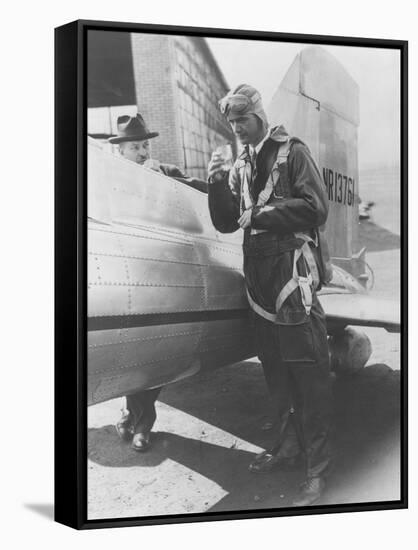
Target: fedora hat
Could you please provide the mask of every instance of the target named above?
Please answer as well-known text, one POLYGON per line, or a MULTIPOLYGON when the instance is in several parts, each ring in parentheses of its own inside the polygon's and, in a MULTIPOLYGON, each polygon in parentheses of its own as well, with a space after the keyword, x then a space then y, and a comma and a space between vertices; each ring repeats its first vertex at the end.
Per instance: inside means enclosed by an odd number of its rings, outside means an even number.
POLYGON ((118 135, 108 139, 109 142, 115 144, 128 141, 141 141, 147 139, 154 138, 160 134, 157 132, 150 132, 142 116, 138 112, 135 117, 133 117, 126 115, 119 116, 117 120, 117 125, 118 135))

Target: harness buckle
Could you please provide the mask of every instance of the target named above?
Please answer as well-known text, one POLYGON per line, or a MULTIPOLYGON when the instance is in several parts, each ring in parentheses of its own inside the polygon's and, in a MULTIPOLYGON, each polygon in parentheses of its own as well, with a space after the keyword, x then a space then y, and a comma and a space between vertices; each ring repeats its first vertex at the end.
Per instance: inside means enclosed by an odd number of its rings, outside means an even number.
POLYGON ((301 291, 301 296, 303 305, 305 309, 307 315, 309 315, 312 307, 312 293, 311 286, 312 282, 312 278, 309 274, 307 277, 299 276, 298 279, 298 284, 301 291))

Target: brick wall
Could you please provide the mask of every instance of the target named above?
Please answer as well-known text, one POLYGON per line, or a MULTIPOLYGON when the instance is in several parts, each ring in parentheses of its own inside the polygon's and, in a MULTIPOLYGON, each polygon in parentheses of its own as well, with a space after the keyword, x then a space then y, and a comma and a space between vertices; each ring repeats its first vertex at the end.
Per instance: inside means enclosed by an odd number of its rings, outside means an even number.
POLYGON ((183 155, 180 130, 177 118, 174 84, 173 43, 171 37, 160 35, 132 33, 131 38, 135 86, 138 109, 145 119, 150 130, 160 132, 159 136, 151 140, 152 156, 162 162, 175 164, 183 168, 183 155))
POLYGON ((227 93, 228 89, 214 61, 208 54, 207 47, 203 38, 178 36, 174 40, 174 62, 175 90, 178 101, 179 122, 181 129, 181 134, 185 169, 189 175, 206 178, 207 166, 212 152, 220 145, 227 143, 234 143, 234 138, 230 126, 220 112, 218 106, 218 100, 227 93))
POLYGON ((184 170, 191 176, 206 178, 207 166, 211 153, 218 145, 233 142, 234 138, 229 126, 218 110, 218 100, 229 91, 213 60, 207 54, 207 48, 203 38, 132 33, 131 38, 135 85, 138 107, 151 130, 160 131, 160 136, 152 140, 152 156, 160 161, 175 164, 184 170))
POLYGON ((157 131, 160 135, 150 141, 153 158, 177 165, 189 175, 206 179, 208 161, 213 150, 219 145, 230 143, 235 153, 235 140, 229 125, 218 109, 218 100, 228 92, 228 87, 210 51, 204 38, 135 33, 130 33, 124 47, 119 51, 116 40, 121 33, 106 33, 102 31, 89 42, 95 53, 90 64, 92 75, 89 81, 89 103, 88 132, 105 141, 107 135, 116 133, 116 119, 119 114, 134 115, 137 109, 144 117, 151 131, 157 131), (130 70, 125 71, 122 78, 116 80, 112 77, 120 63, 124 67, 130 64, 130 70), (103 93, 113 90, 115 98, 107 93, 108 105, 103 105, 103 93), (107 45, 108 35, 111 39, 107 45))

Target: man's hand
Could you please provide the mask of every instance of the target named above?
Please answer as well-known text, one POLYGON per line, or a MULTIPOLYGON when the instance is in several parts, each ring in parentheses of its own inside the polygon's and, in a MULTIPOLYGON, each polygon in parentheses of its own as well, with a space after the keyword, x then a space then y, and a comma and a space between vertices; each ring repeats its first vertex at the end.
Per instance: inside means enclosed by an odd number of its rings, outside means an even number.
POLYGON ((214 152, 209 163, 208 168, 208 181, 211 185, 213 182, 222 181, 225 174, 223 167, 225 160, 218 152, 214 152))
POLYGON ((152 159, 148 159, 144 162, 143 166, 147 168, 151 169, 158 172, 161 172, 160 163, 158 160, 152 159))
POLYGON ((245 210, 241 216, 238 220, 238 223, 242 229, 246 229, 246 228, 251 226, 251 219, 252 209, 250 208, 246 210, 245 210))

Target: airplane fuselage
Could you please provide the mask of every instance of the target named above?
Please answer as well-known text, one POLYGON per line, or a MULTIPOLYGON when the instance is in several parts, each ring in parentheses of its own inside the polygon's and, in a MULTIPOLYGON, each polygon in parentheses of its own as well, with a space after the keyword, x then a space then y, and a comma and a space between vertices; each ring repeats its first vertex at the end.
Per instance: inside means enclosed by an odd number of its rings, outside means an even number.
MULTIPOLYGON (((206 195, 175 180, 104 151, 93 139, 89 141, 88 156, 88 404, 171 383, 203 369, 211 369, 236 362, 255 355, 242 266, 242 230, 228 235, 217 233, 210 220, 206 195)), ((357 158, 358 86, 335 59, 320 48, 307 48, 297 56, 274 97, 269 112, 270 121, 284 123, 290 133, 304 140, 309 146, 323 176, 331 206, 325 230, 333 258, 334 268, 332 281, 319 292, 327 318, 328 332, 333 335, 340 333, 348 324, 379 326, 399 331, 399 305, 378 302, 366 294, 364 251, 358 244, 358 162, 357 158)))

